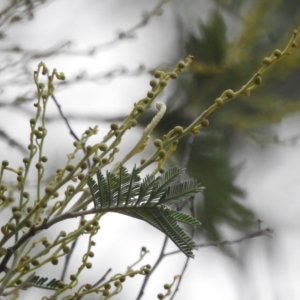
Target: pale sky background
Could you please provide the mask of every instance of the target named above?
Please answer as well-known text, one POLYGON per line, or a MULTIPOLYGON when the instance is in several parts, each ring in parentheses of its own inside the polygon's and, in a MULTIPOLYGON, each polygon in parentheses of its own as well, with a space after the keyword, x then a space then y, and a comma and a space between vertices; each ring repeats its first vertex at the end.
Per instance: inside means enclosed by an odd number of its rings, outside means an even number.
MULTIPOLYGON (((239 151, 233 152, 232 163, 236 165, 243 163, 243 167, 236 181, 246 192, 246 202, 264 222, 264 226, 274 229, 273 238, 263 237, 228 246, 246 257, 241 267, 215 248, 205 248, 195 252, 196 258, 190 262, 175 300, 206 300, 293 300, 300 299, 300 258, 299 254, 300 244, 300 187, 299 183, 300 157, 300 144, 297 140, 293 145, 272 144, 264 146, 258 145, 245 138, 239 146, 239 151)), ((119 30, 125 30, 138 23, 143 12, 153 8, 157 1, 114 0, 106 1, 95 1, 64 0, 56 1, 40 9, 33 22, 22 21, 9 27, 4 45, 19 43, 28 49, 46 49, 65 40, 75 41, 76 49, 87 49, 91 45, 104 43, 113 39, 119 30)), ((117 67, 123 66, 134 72, 142 63, 148 69, 153 68, 162 63, 175 64, 177 42, 175 20, 176 14, 180 14, 191 30, 195 30, 199 18, 206 19, 212 3, 208 1, 177 0, 164 6, 162 15, 154 17, 147 26, 136 31, 136 39, 122 41, 92 57, 85 57, 73 55, 61 56, 44 60, 49 69, 56 68, 66 74, 66 81, 83 70, 87 70, 92 74, 104 73, 117 67)), ((135 102, 144 96, 149 88, 150 74, 140 76, 120 77, 99 84, 88 82, 57 89, 56 96, 66 114, 86 115, 92 111, 93 116, 99 116, 99 120, 71 121, 72 127, 78 135, 90 126, 99 125, 99 136, 104 135, 108 128, 108 124, 101 122, 101 118, 109 116, 118 116, 129 110, 135 102)), ((90 271, 86 271, 84 280, 93 282, 100 277, 111 267, 113 271, 108 276, 125 271, 126 267, 138 259, 140 247, 145 246, 151 251, 142 263, 153 264, 158 255, 164 237, 161 233, 142 222, 119 215, 109 214, 103 218, 94 251, 96 255, 92 261, 94 266, 90 271)), ((50 163, 55 162, 53 169, 64 163, 67 153, 71 152, 73 139, 69 134, 63 121, 49 122, 47 150, 50 163)), ((151 278, 146 290, 144 300, 156 299, 157 294, 164 291, 163 284, 172 282, 174 275, 181 273, 185 260, 184 254, 180 254, 165 259, 151 278)), ((29 131, 28 115, 19 113, 16 109, 0 109, 0 125, 5 127, 10 134, 26 146, 29 131)), ((276 126, 279 138, 284 140, 299 134, 300 117, 294 114, 276 126)), ((136 277, 126 281, 123 292, 113 299, 135 299, 139 290, 142 277, 136 277)), ((1 142, 0 160, 21 161, 20 154, 1 142)), ((48 274, 37 271, 38 275, 53 277, 59 274, 60 266, 45 270, 48 274)), ((18 91, 9 89, 0 95, 9 102, 18 91)), ((59 116, 56 107, 50 102, 48 109, 49 116, 59 116)), ((130 132, 124 147, 135 138, 140 129, 130 132)), ((240 237, 224 228, 229 240, 240 237)), ((229 23, 229 33, 233 35, 237 30, 233 23, 229 23)), ((23 299, 32 299, 32 290, 24 293, 23 299)), ((167 98, 168 91, 158 98, 160 102, 167 98)), ((45 291, 36 291, 38 300, 45 291)), ((0 9, 8 2, 0 0, 0 9)), ((33 72, 39 60, 31 64, 33 72)), ((72 260, 81 259, 80 252, 72 260)), ((83 299, 97 299, 94 295, 83 299)), ((33 112, 28 103, 26 109, 33 112)), ((169 242, 170 250, 175 247, 169 242)), ((293 55, 300 55, 299 50, 293 55)))

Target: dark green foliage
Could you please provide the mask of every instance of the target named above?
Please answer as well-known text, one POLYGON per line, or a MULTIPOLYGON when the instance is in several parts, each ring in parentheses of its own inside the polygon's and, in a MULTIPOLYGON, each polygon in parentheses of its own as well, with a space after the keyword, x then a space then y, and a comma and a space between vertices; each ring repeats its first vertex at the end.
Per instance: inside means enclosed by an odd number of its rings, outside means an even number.
POLYGON ((220 65, 224 63, 227 47, 226 31, 227 29, 224 21, 222 17, 218 11, 214 11, 212 14, 208 24, 204 24, 201 22, 199 22, 199 29, 201 36, 200 40, 192 35, 189 37, 189 41, 186 47, 186 52, 197 55, 200 49, 202 57, 196 56, 196 60, 199 60, 207 64, 214 63, 212 64, 220 65))
POLYGON ((236 170, 230 166, 230 156, 228 148, 226 136, 218 135, 211 133, 210 134, 197 138, 194 143, 195 148, 201 147, 201 151, 193 151, 191 155, 191 162, 188 166, 191 176, 197 176, 206 188, 204 191, 204 198, 198 206, 197 215, 202 222, 201 233, 206 235, 211 240, 218 240, 221 238, 219 230, 219 226, 226 223, 235 229, 241 231, 247 229, 248 225, 253 225, 254 218, 252 212, 245 208, 242 202, 237 200, 244 196, 242 190, 234 183, 236 170), (197 164, 191 163, 197 160, 197 164))
MULTIPOLYGON (((259 132, 270 132, 270 127, 266 131, 266 124, 280 121, 289 114, 300 110, 297 88, 295 81, 299 72, 296 68, 299 64, 299 58, 295 55, 284 62, 289 64, 285 66, 283 61, 273 67, 273 72, 266 73, 263 79, 262 88, 258 87, 249 97, 244 96, 221 107, 207 118, 211 124, 201 132, 195 139, 187 168, 190 175, 198 180, 206 187, 203 199, 197 207, 197 218, 202 221, 201 234, 210 240, 219 240, 223 238, 220 229, 223 224, 236 230, 245 231, 254 224, 256 219, 253 213, 242 201, 244 194, 242 190, 235 182, 237 171, 231 163, 231 157, 232 149, 237 147, 245 136, 261 141, 263 137, 259 132)), ((292 11, 282 0, 274 2, 270 0, 262 1, 256 0, 243 20, 234 20, 240 27, 235 40, 230 42, 227 38, 227 29, 223 17, 223 9, 213 11, 207 22, 199 22, 199 34, 192 34, 179 30, 183 35, 181 41, 185 40, 185 52, 178 56, 181 57, 190 54, 195 56, 193 64, 189 67, 189 71, 185 73, 175 82, 179 84, 176 90, 167 102, 167 106, 172 108, 164 117, 159 126, 159 135, 163 134, 175 126, 188 126, 192 120, 210 106, 221 95, 224 90, 231 89, 235 91, 241 88, 261 66, 263 57, 271 54, 276 48, 282 49, 290 35, 286 33, 298 24, 298 19, 294 17, 300 8, 294 2, 292 11), (288 19, 292 22, 286 22, 280 21, 288 19)), ((229 12, 235 4, 236 0, 222 1, 215 1, 229 12)), ((184 139, 179 145, 177 154, 180 160, 186 148, 184 139)), ((238 10, 232 16, 238 16, 238 10)))
POLYGON ((123 214, 145 221, 158 229, 167 235, 178 247, 183 253, 189 257, 193 257, 192 250, 196 248, 196 244, 183 230, 177 223, 178 222, 194 226, 199 226, 200 222, 190 216, 174 210, 169 205, 180 202, 203 190, 195 180, 182 182, 178 182, 179 177, 184 171, 175 167, 171 168, 160 176, 148 175, 141 181, 138 169, 134 168, 130 175, 125 167, 120 167, 118 174, 107 172, 105 177, 99 168, 97 174, 97 183, 92 177, 88 177, 88 184, 90 188, 94 203, 95 208, 100 212, 104 210, 123 214))

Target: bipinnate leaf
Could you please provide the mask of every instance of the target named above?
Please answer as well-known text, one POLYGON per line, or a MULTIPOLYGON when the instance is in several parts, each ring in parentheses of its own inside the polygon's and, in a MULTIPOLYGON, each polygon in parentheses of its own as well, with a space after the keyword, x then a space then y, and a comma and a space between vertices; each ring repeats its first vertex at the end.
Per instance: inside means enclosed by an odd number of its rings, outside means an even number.
POLYGON ((185 171, 176 167, 172 167, 163 174, 157 177, 153 175, 148 175, 141 181, 138 170, 134 168, 130 175, 123 165, 119 170, 118 174, 113 174, 107 171, 105 177, 99 168, 97 175, 97 183, 92 177, 88 176, 88 182, 95 208, 100 212, 116 212, 142 220, 157 228, 168 236, 184 254, 190 257, 194 256, 192 251, 197 247, 192 238, 176 223, 179 222, 193 226, 199 226, 201 222, 190 216, 174 210, 168 205, 183 201, 204 189, 194 180, 182 182, 178 182, 178 178, 185 171))

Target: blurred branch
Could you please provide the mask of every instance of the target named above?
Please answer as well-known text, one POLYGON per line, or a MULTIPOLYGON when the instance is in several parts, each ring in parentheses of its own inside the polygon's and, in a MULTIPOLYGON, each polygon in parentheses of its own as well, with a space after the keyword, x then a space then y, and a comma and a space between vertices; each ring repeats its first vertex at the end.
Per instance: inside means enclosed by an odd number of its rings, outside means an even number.
POLYGON ((11 24, 13 24, 22 20, 23 19, 22 15, 26 15, 28 19, 32 19, 34 15, 35 10, 39 7, 47 2, 47 0, 11 0, 9 4, 0 11, 0 27, 6 24, 8 28, 11 24))
MULTIPOLYGON (((270 233, 271 235, 273 232, 273 230, 266 228, 267 229, 260 230, 260 229, 243 237, 233 240, 225 240, 218 242, 208 243, 198 244, 197 247, 199 248, 214 247, 218 247, 240 243, 247 240, 258 237, 266 236, 270 237, 270 233)), ((167 256, 179 253, 181 252, 176 250, 165 254, 165 256, 167 256)))
POLYGON ((62 110, 61 106, 58 102, 55 96, 54 95, 53 93, 51 96, 51 97, 53 100, 58 109, 59 113, 61 117, 64 121, 69 130, 69 134, 70 132, 71 136, 73 136, 75 140, 80 141, 80 140, 77 136, 76 134, 71 127, 69 122, 67 118, 64 114, 62 110))
POLYGON ((113 69, 106 72, 102 72, 97 74, 91 75, 84 71, 79 73, 72 78, 68 78, 68 81, 60 82, 57 86, 62 87, 69 86, 74 84, 78 84, 78 82, 92 82, 98 84, 104 84, 109 82, 114 79, 121 77, 133 77, 138 76, 144 74, 149 74, 153 73, 153 70, 147 70, 145 66, 143 65, 139 65, 136 69, 132 70, 128 70, 125 66, 120 66, 116 67, 113 69))
POLYGON ((142 28, 146 26, 149 22, 152 17, 156 16, 160 16, 162 13, 162 7, 166 4, 173 1, 174 0, 160 0, 158 4, 151 10, 149 12, 145 12, 142 17, 140 21, 127 30, 125 31, 120 31, 116 37, 105 43, 91 47, 88 49, 81 51, 76 51, 70 52, 70 54, 77 55, 94 55, 98 53, 99 51, 104 50, 113 46, 119 42, 123 40, 130 39, 134 39, 137 30, 142 28))
MULTIPOLYGON (((224 240, 219 242, 207 243, 199 244, 197 248, 214 247, 219 247, 228 245, 237 244, 253 238, 265 236, 270 236, 274 231, 268 228, 264 229, 259 228, 258 230, 243 237, 233 240, 224 240)), ((165 253, 168 238, 166 235, 162 246, 161 251, 158 257, 149 274, 145 277, 142 285, 136 300, 140 300, 144 294, 144 289, 147 284, 150 277, 161 262, 165 257, 171 255, 180 253, 180 250, 173 251, 168 253, 165 253)), ((189 259, 187 258, 185 263, 175 290, 171 300, 174 299, 175 295, 179 289, 180 284, 183 276, 186 270, 188 265, 189 259)), ((191 235, 194 235, 193 231, 191 235)), ((260 222, 259 225, 260 228, 260 222)))
MULTIPOLYGON (((12 47, 0 48, 0 52, 17 53, 32 59, 42 58, 60 54, 75 55, 96 55, 99 51, 104 50, 113 46, 122 40, 131 39, 135 38, 136 31, 144 27, 149 23, 150 19, 156 16, 160 16, 162 13, 162 7, 166 4, 174 0, 160 0, 158 4, 154 8, 148 12, 144 13, 140 21, 127 30, 119 32, 115 38, 113 38, 109 41, 102 44, 92 46, 86 49, 82 50, 65 51, 71 45, 71 41, 68 41, 54 47, 50 50, 44 51, 35 51, 23 49, 20 46, 16 45, 12 47)), ((13 8, 12 4, 10 8, 9 6, 6 10, 13 8)), ((14 0, 14 4, 18 3, 14 0)))
POLYGON ((15 148, 23 154, 26 155, 28 150, 16 140, 11 138, 6 132, 1 129, 0 130, 0 139, 1 139, 5 140, 8 144, 8 145, 13 147, 15 148))
MULTIPOLYGON (((176 283, 176 288, 170 300, 174 299, 176 294, 179 290, 179 287, 181 283, 185 272, 188 266, 189 261, 190 261, 189 257, 187 257, 181 273, 178 280, 177 285, 176 283)), ((189 201, 190 206, 189 209, 191 213, 192 217, 196 218, 196 213, 195 208, 194 197, 191 197, 191 199, 189 201)), ((195 226, 192 230, 191 235, 192 238, 194 238, 196 230, 195 231, 195 226)))

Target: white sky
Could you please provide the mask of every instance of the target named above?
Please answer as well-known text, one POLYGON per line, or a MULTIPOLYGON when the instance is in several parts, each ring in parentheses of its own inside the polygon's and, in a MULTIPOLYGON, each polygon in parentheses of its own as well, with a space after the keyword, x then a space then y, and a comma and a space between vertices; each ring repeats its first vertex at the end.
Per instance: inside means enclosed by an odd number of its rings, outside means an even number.
MULTIPOLYGON (((300 158, 300 143, 290 146, 282 145, 258 146, 245 139, 238 153, 234 153, 233 164, 244 162, 244 166, 237 179, 237 183, 247 191, 246 201, 265 222, 265 226, 275 229, 273 239, 261 238, 249 240, 239 245, 230 246, 238 253, 246 253, 247 258, 240 267, 213 247, 197 250, 195 259, 191 260, 176 299, 204 300, 269 300, 300 299, 299 271, 300 267, 299 251, 300 247, 300 193, 299 182, 300 158)), ((33 22, 24 21, 17 23, 8 30, 8 43, 17 42, 31 49, 45 49, 67 39, 74 40, 78 48, 82 49, 111 40, 119 29, 127 29, 139 21, 143 12, 153 7, 156 1, 113 0, 107 1, 88 0, 90 1, 67 0, 55 2, 39 11, 33 22)), ((175 64, 174 48, 177 44, 174 12, 190 13, 189 19, 185 19, 191 29, 196 27, 199 17, 206 18, 208 7, 207 2, 184 0, 166 5, 162 16, 153 18, 147 26, 137 31, 137 39, 120 42, 117 46, 101 52, 96 57, 62 56, 58 58, 44 60, 49 68, 56 68, 66 74, 67 80, 80 71, 85 69, 92 73, 105 72, 119 66, 124 66, 131 70, 136 70, 141 63, 152 69, 161 63, 175 64)), ((86 281, 101 277, 109 267, 113 268, 111 275, 125 270, 127 266, 138 258, 140 246, 146 246, 152 251, 143 262, 153 264, 160 251, 163 235, 146 224, 122 216, 110 214, 104 217, 98 237, 96 256, 93 260, 94 269, 86 272, 86 281)), ((143 75, 139 77, 121 77, 105 84, 86 83, 56 92, 57 97, 65 113, 99 114, 100 135, 105 134, 108 126, 100 121, 103 116, 117 116, 129 110, 134 102, 143 97, 149 88, 150 75, 143 75)), ((156 295, 163 290, 163 284, 172 282, 173 276, 180 273, 184 263, 184 255, 167 257, 150 281, 143 300, 156 299, 156 295)), ((63 121, 49 124, 49 154, 57 165, 64 162, 66 153, 70 152, 72 140, 63 121)), ((28 134, 27 115, 17 115, 15 110, 0 112, 0 125, 7 124, 7 131, 18 138, 25 146, 28 134)), ((299 116, 292 116, 277 126, 279 137, 285 139, 299 133, 299 116)), ((125 283, 124 293, 114 299, 135 299, 139 288, 140 279, 136 277, 125 283)), ((78 135, 89 126, 95 126, 95 120, 82 122, 71 121, 72 126, 78 135)), ((15 160, 19 155, 1 143, 1 159, 15 160)), ((58 115, 55 105, 49 104, 49 115, 58 115)), ((8 100, 15 92, 10 91, 4 95, 8 100)), ((32 299, 28 291, 22 299, 32 299)), ((236 238, 231 232, 227 239, 236 238)), ((130 140, 135 138, 135 131, 130 136, 130 140)), ((56 269, 50 271, 55 277, 56 269)), ((45 293, 38 291, 38 296, 45 293)))

